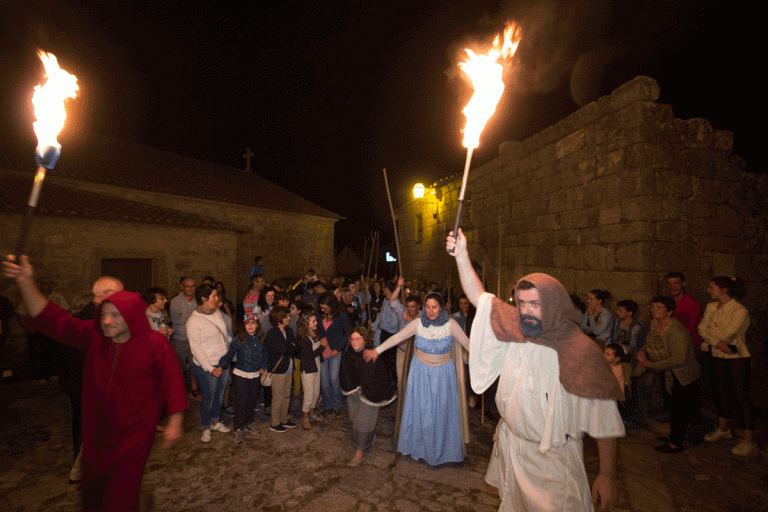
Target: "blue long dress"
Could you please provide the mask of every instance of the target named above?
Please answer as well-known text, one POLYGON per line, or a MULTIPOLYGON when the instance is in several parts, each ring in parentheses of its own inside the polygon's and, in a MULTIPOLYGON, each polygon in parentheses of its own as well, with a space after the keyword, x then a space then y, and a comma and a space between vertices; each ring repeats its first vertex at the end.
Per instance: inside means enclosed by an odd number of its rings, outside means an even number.
MULTIPOLYGON (((432 466, 450 462, 460 462, 464 460, 464 450, 461 433, 461 423, 456 371, 453 361, 437 366, 429 366, 413 356, 408 377, 397 450, 401 453, 409 455, 414 459, 423 459, 432 466)), ((453 338, 450 331, 450 322, 446 322, 443 326, 418 327, 415 338, 415 347, 428 354, 445 354, 450 352, 453 344, 453 338)))

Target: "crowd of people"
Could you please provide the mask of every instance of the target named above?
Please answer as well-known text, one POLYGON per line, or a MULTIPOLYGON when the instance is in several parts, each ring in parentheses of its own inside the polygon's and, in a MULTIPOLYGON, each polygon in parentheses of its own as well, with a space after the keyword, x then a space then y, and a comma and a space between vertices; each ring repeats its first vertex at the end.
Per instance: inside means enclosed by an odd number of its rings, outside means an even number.
MULTIPOLYGON (((180 416, 189 399, 200 401, 201 443, 210 442, 212 432, 231 433, 234 444, 244 443, 246 433, 256 431, 255 411, 269 411, 271 432, 281 433, 298 426, 309 431, 323 422, 342 419, 346 402, 354 454, 349 464, 356 467, 373 444, 379 408, 397 400, 396 451, 433 466, 462 463, 469 436, 467 409, 476 406, 483 391, 496 403, 501 420, 487 479, 502 493, 502 506, 521 507, 531 498, 519 490, 521 470, 528 473, 532 490, 548 479, 534 470, 539 457, 578 455, 584 431, 601 441, 601 473, 590 497, 608 508, 612 502, 611 453, 615 459, 615 439, 624 435, 624 425, 644 426, 655 416, 653 393, 658 391, 669 410, 670 434, 655 450, 673 454, 698 441, 715 442, 733 437, 730 420, 738 418, 744 425, 744 438, 731 451, 745 457, 758 451, 754 441, 755 417, 749 394, 750 354, 744 339, 750 316, 740 301, 746 292, 741 279, 713 276, 707 290, 712 300, 704 311, 685 287, 685 277, 676 271, 665 276, 669 294, 652 297, 650 326, 640 323, 638 302, 625 298, 613 304, 608 290, 589 291, 586 304, 550 276, 531 274, 517 283, 512 307, 486 293, 468 261, 463 233, 457 241, 449 236, 447 249, 458 249, 457 263, 464 294, 415 279, 320 279, 311 269, 300 282, 284 287, 269 282, 260 257, 251 269, 250 287, 242 301, 232 302, 222 283, 207 275, 199 285, 190 275, 179 278, 180 292, 170 299, 164 288, 152 287, 141 296, 124 291, 119 279, 102 277, 69 314, 47 281, 34 284, 32 269, 24 257, 18 265, 11 256, 4 264, 5 275, 16 280, 22 293, 35 378, 46 379, 54 373, 50 361, 38 361, 42 349, 55 340, 74 347, 74 356, 60 357, 61 374, 71 389, 76 460, 70 480, 84 480, 95 509, 120 510, 137 498, 142 469, 156 431, 163 432, 168 445, 181 435, 180 416), (718 415, 717 429, 704 435, 694 427, 703 425, 700 404, 703 383, 711 391, 718 415), (552 406, 580 411, 552 431, 552 406), (520 385, 534 377, 547 397, 541 404, 520 385), (128 365, 148 366, 141 384, 122 389, 137 371, 128 365), (123 421, 145 403, 140 424, 133 424, 126 435, 123 421), (301 419, 289 415, 290 400, 301 398, 301 419), (101 439, 118 428, 125 439, 110 439, 108 451, 101 439), (235 415, 231 427, 223 423, 222 412, 229 407, 235 415), (118 475, 131 485, 115 482, 118 475), (81 394, 83 379, 89 392, 81 394), (103 422, 113 430, 98 428, 103 422)), ((577 478, 576 495, 590 495, 582 469, 567 467, 577 478)))

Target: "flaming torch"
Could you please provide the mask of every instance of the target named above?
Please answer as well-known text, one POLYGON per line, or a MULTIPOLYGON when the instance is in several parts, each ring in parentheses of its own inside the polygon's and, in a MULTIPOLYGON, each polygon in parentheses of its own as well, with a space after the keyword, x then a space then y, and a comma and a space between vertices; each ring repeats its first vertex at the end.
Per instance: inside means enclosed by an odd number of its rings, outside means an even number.
POLYGON ((59 68, 55 55, 40 50, 38 54, 44 66, 46 79, 44 84, 36 86, 32 101, 37 121, 32 124, 38 140, 34 158, 38 167, 24 218, 21 225, 20 233, 16 248, 17 262, 23 250, 27 233, 39 196, 46 170, 54 168, 60 155, 61 147, 57 139, 66 118, 66 111, 64 107, 64 100, 75 97, 78 89, 77 78, 66 71, 59 68))
POLYGON ((520 39, 520 29, 513 21, 505 26, 503 43, 497 35, 491 48, 487 54, 477 55, 471 49, 466 49, 469 59, 459 64, 460 67, 469 78, 475 92, 463 111, 467 119, 465 127, 463 144, 467 149, 467 153, 454 229, 454 237, 457 237, 470 165, 474 148, 479 147, 479 137, 486 123, 495 110, 504 89, 504 83, 502 77, 504 68, 498 61, 512 57, 517 49, 520 39))

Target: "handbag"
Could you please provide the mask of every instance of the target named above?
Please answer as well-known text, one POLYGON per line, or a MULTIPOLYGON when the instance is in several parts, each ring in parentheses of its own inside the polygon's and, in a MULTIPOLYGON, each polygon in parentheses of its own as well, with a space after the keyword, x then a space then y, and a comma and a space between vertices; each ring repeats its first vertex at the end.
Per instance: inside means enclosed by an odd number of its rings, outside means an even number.
POLYGON ((261 377, 261 385, 263 386, 270 387, 272 383, 272 377, 273 373, 282 360, 283 356, 281 356, 278 360, 272 371, 264 373, 261 377))

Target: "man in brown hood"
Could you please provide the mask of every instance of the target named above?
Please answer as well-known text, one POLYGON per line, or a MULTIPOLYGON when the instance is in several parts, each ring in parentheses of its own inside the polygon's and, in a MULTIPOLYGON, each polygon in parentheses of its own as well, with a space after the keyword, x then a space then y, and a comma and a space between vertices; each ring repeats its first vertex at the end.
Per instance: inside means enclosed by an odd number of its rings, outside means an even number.
POLYGON ((500 377, 496 401, 502 418, 497 427, 494 448, 485 481, 499 489, 501 500, 500 510, 529 511, 593 510, 595 504, 602 511, 611 510, 616 502, 615 476, 616 438, 624 435, 624 427, 615 402, 621 398, 621 391, 599 348, 581 332, 575 321, 575 312, 566 289, 555 279, 545 274, 531 274, 522 278, 515 287, 516 308, 486 292, 472 267, 464 234, 460 230, 456 240, 451 232, 447 239, 447 250, 455 256, 464 293, 477 310, 470 337, 470 372, 473 391, 481 394, 496 378, 500 377), (582 437, 584 432, 597 439, 601 470, 590 491, 583 462, 582 437))

